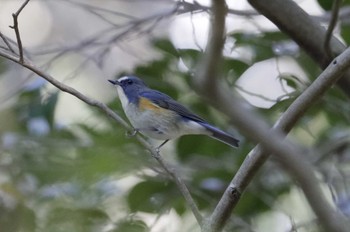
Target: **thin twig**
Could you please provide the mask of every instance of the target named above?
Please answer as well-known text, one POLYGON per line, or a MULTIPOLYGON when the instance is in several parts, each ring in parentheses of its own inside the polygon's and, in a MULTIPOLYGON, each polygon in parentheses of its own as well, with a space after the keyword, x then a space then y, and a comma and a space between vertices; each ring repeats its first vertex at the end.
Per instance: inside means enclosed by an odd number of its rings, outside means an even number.
POLYGON ((107 18, 104 14, 100 14, 99 12, 105 13, 106 14, 110 14, 118 16, 125 18, 132 19, 137 19, 134 16, 120 12, 109 9, 107 9, 99 7, 84 3, 80 2, 77 2, 69 0, 63 0, 70 4, 76 6, 77 6, 92 14, 111 25, 117 27, 121 26, 120 25, 115 23, 111 20, 107 18))
MULTIPOLYGON (((108 27, 108 28, 98 32, 90 37, 73 45, 69 46, 61 47, 56 47, 47 49, 34 53, 34 55, 46 55, 52 53, 59 53, 55 56, 55 60, 56 59, 68 52, 77 51, 89 46, 89 48, 97 46, 103 46, 108 47, 112 44, 115 45, 116 41, 120 40, 123 38, 125 38, 131 34, 135 34, 139 31, 144 32, 140 29, 143 25, 147 25, 149 23, 153 25, 152 22, 158 22, 162 19, 170 16, 175 14, 178 9, 178 3, 175 7, 167 11, 158 13, 147 17, 134 19, 125 24, 118 27, 112 26, 108 27), (104 40, 102 40, 103 36, 106 37, 104 40), (107 36, 111 34, 111 36, 107 36)), ((104 53, 104 49, 101 53, 102 54, 104 53)))
POLYGON ((135 16, 121 12, 113 10, 100 7, 96 6, 81 2, 77 2, 70 0, 63 0, 70 4, 79 6, 87 11, 91 13, 98 11, 111 14, 125 18, 132 19, 137 19, 135 16))
POLYGON ((234 87, 242 92, 247 94, 251 96, 259 98, 268 102, 272 102, 274 103, 278 102, 278 100, 272 99, 257 93, 249 91, 240 86, 236 84, 235 83, 234 87))
POLYGON ((332 57, 333 55, 330 46, 330 41, 332 37, 333 32, 335 28, 338 18, 341 0, 334 0, 333 3, 332 10, 332 14, 330 22, 328 26, 324 42, 324 47, 326 54, 328 57, 332 57))
MULTIPOLYGON (((209 11, 211 8, 200 4, 199 2, 195 1, 192 3, 183 1, 182 3, 181 1, 181 6, 183 9, 180 8, 181 13, 184 12, 184 13, 191 12, 198 12, 209 11)), ((237 10, 228 8, 227 13, 229 14, 246 17, 259 16, 260 14, 259 12, 252 10, 237 10)))
POLYGON ((23 48, 21 39, 18 24, 18 17, 21 12, 24 8, 29 2, 31 0, 26 0, 17 11, 16 13, 12 14, 13 20, 14 25, 9 27, 15 30, 15 31, 17 42, 19 53, 19 62, 22 64, 24 60, 23 59, 23 48))
POLYGON ((12 53, 16 54, 14 50, 8 40, 5 36, 6 35, 3 35, 0 31, 0 36, 2 40, 3 40, 7 47, 12 53))
POLYGON ((166 163, 165 164, 163 158, 158 154, 154 155, 152 152, 153 157, 158 161, 163 168, 173 179, 176 183, 180 190, 188 205, 191 209, 199 225, 202 225, 203 221, 203 218, 199 211, 199 210, 192 197, 188 189, 179 176, 176 172, 174 168, 170 168, 166 163))

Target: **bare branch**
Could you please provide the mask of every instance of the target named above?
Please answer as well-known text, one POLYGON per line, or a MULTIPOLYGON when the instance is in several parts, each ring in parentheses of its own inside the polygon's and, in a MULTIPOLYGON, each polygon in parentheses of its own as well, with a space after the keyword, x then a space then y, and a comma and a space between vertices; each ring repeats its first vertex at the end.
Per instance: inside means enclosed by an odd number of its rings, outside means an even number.
MULTIPOLYGON (((239 180, 242 176, 247 176, 250 181, 254 174, 254 168, 258 169, 266 160, 268 152, 275 154, 280 162, 292 176, 294 176, 300 184, 311 206, 325 228, 330 231, 346 231, 348 227, 345 219, 329 205, 321 190, 317 179, 312 171, 312 166, 299 156, 305 152, 283 139, 284 135, 282 134, 280 129, 290 130, 296 121, 315 100, 315 99, 332 85, 350 65, 350 49, 335 60, 327 69, 327 73, 331 71, 336 72, 328 84, 322 87, 315 83, 311 89, 316 92, 312 98, 309 91, 305 91, 303 101, 296 100, 294 105, 284 115, 283 120, 278 121, 273 131, 270 130, 264 121, 250 112, 233 96, 226 86, 221 84, 217 78, 220 74, 219 69, 221 62, 221 51, 223 44, 223 29, 225 25, 225 13, 221 12, 225 5, 225 1, 218 1, 212 0, 212 15, 211 34, 208 42, 207 49, 198 69, 194 81, 196 86, 206 99, 223 112, 230 116, 235 125, 251 139, 261 144, 248 155, 245 163, 252 167, 249 172, 238 172, 236 176, 239 180), (261 154, 260 158, 253 162, 255 158, 254 153, 261 154)), ((232 211, 233 207, 232 202, 237 202, 242 192, 249 182, 241 182, 242 186, 236 186, 234 181, 227 189, 211 217, 204 223, 203 231, 221 231, 226 223, 232 211)))
POLYGON ((152 151, 152 156, 158 161, 163 168, 173 179, 177 185, 186 201, 191 210, 195 217, 199 225, 202 225, 203 221, 203 218, 199 211, 199 210, 192 197, 188 189, 174 168, 170 168, 164 161, 162 157, 158 153, 154 154, 152 151))
POLYGON ((205 51, 206 55, 202 59, 197 68, 195 77, 194 79, 195 85, 201 87, 198 89, 204 93, 213 91, 212 85, 217 84, 216 79, 218 73, 221 67, 222 61, 222 52, 224 44, 225 38, 225 20, 227 13, 227 8, 225 0, 217 0, 219 1, 212 0, 212 6, 211 23, 207 46, 205 51))
POLYGON ((340 6, 341 0, 335 0, 333 3, 332 10, 332 14, 331 19, 329 25, 327 29, 326 35, 324 43, 324 48, 326 53, 328 57, 332 57, 333 55, 330 46, 330 41, 333 34, 334 29, 336 25, 338 18, 340 6))
POLYGON ((17 11, 16 13, 12 14, 14 25, 9 27, 15 30, 15 31, 17 42, 19 53, 19 62, 22 63, 23 63, 23 48, 21 39, 19 30, 18 21, 18 17, 21 12, 24 8, 29 2, 31 0, 26 0, 17 11))
MULTIPOLYGON (((225 87, 221 86, 220 91, 216 91, 217 95, 214 101, 217 107, 230 116, 232 120, 239 129, 256 142, 260 142, 261 146, 256 147, 248 156, 228 188, 226 190, 210 220, 212 225, 223 216, 227 217, 232 210, 232 203, 237 203, 241 192, 245 189, 247 185, 267 158, 269 153, 275 154, 280 162, 297 180, 319 220, 328 231, 347 231, 348 226, 342 215, 331 207, 325 198, 318 184, 318 180, 312 171, 312 166, 301 157, 304 152, 287 141, 283 141, 284 135, 278 131, 289 131, 295 123, 310 106, 328 89, 332 86, 350 66, 350 48, 345 52, 335 59, 316 81, 294 102, 275 125, 273 131, 269 130, 266 124, 252 113, 247 111, 238 100, 231 96, 229 91, 225 91, 225 87)), ((209 231, 219 231, 223 228, 220 224, 209 231)))
POLYGON ((77 2, 70 0, 63 0, 71 4, 79 6, 91 13, 102 12, 111 14, 120 16, 121 17, 132 19, 137 19, 136 17, 128 14, 126 14, 122 12, 117 11, 104 8, 95 6, 85 3, 81 2, 77 2))
MULTIPOLYGON (((337 80, 346 69, 331 68, 333 69, 327 69, 303 92, 290 106, 286 111, 278 120, 274 126, 275 130, 280 130, 287 134, 306 111, 313 104, 320 99, 327 89, 328 90, 337 80)), ((239 195, 232 196, 232 192, 236 191, 242 193, 246 188, 252 179, 257 173, 259 169, 264 163, 270 154, 261 148, 261 146, 257 146, 250 152, 226 190, 213 214, 229 214, 233 209, 239 200, 239 195), (224 211, 230 211, 228 212, 224 213, 224 211)))
MULTIPOLYGON (((180 13, 195 12, 209 11, 212 8, 202 5, 196 1, 192 2, 194 3, 182 1, 181 4, 180 13)), ((228 8, 227 11, 228 14, 247 17, 258 16, 260 15, 260 13, 253 10, 237 10, 228 8)))
POLYGON ((2 40, 3 40, 7 47, 7 49, 8 49, 13 53, 15 54, 15 52, 8 40, 5 35, 3 35, 0 31, 0 36, 2 40))
POLYGON ((114 46, 117 41, 131 37, 131 35, 135 35, 135 37, 139 37, 139 34, 142 33, 148 32, 153 29, 156 25, 156 23, 165 18, 173 15, 178 11, 179 3, 172 8, 163 12, 159 12, 159 13, 142 18, 133 18, 125 24, 117 26, 111 26, 101 31, 99 31, 93 35, 81 41, 79 41, 75 44, 63 47, 44 48, 46 49, 39 51, 33 54, 36 55, 46 55, 52 53, 57 53, 53 59, 57 59, 68 52, 77 51, 81 50, 87 47, 91 48, 94 47, 101 46, 102 50, 98 54, 94 54, 98 57, 103 56, 112 44, 114 46), (150 25, 149 27, 144 30, 141 28, 150 25))
MULTIPOLYGON (((225 24, 225 20, 227 13, 227 6, 225 0, 212 0, 211 24, 208 38, 208 42, 204 56, 200 62, 197 68, 195 76, 193 81, 198 88, 203 94, 205 93, 211 96, 214 95, 213 90, 215 91, 217 87, 212 86, 217 84, 216 79, 218 73, 221 66, 222 60, 222 51, 224 44, 225 24)), ((213 231, 221 225, 223 226, 226 222, 216 218, 217 219, 215 222, 212 220, 207 220, 203 222, 202 229, 204 231, 213 231)))
POLYGON ((268 102, 270 102, 274 103, 278 102, 278 100, 272 99, 265 96, 261 94, 258 94, 245 89, 242 87, 236 84, 235 83, 234 87, 242 92, 243 92, 251 96, 253 96, 259 98, 268 102))

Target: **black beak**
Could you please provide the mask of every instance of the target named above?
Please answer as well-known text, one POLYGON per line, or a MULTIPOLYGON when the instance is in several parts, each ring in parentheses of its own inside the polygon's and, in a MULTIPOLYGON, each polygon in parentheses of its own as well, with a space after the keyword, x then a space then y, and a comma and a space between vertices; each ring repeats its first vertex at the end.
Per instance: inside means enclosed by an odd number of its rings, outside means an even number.
POLYGON ((120 82, 116 80, 107 80, 114 85, 120 85, 120 82))

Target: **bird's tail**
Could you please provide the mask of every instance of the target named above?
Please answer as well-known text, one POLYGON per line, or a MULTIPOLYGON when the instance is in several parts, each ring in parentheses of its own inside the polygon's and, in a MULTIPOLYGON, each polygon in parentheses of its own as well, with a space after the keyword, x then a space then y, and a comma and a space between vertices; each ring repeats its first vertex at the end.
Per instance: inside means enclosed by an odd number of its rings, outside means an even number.
POLYGON ((231 135, 217 128, 206 123, 202 123, 200 124, 206 128, 206 129, 212 133, 212 134, 208 136, 210 136, 215 139, 216 139, 233 147, 238 147, 239 145, 239 140, 235 138, 231 135))

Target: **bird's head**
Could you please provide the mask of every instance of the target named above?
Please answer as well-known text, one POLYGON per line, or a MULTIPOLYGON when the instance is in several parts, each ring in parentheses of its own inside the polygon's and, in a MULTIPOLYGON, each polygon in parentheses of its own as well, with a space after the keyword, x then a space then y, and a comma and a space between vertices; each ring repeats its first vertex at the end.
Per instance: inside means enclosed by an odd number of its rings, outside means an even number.
POLYGON ((148 88, 144 82, 143 81, 143 80, 135 76, 123 76, 116 80, 107 80, 111 83, 116 86, 117 86, 118 93, 121 100, 124 106, 125 105, 129 103, 127 102, 138 102, 139 96, 138 94, 143 90, 147 88, 148 88))

